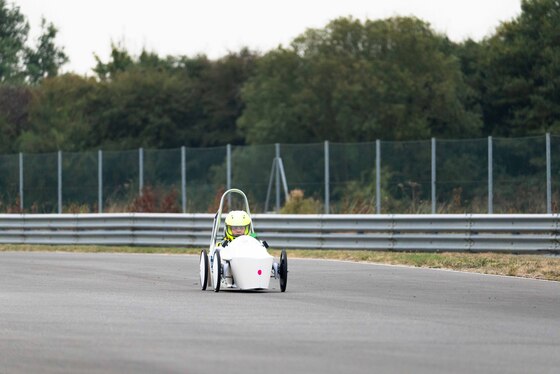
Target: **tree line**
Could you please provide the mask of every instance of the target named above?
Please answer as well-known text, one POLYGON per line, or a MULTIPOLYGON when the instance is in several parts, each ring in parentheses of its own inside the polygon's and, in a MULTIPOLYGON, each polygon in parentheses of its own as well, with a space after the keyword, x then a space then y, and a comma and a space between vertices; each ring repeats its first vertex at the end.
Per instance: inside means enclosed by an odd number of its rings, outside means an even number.
POLYGON ((361 142, 379 139, 400 141, 431 138, 471 138, 491 135, 508 137, 527 136, 557 131, 560 126, 560 2, 556 0, 522 0, 521 15, 501 24, 492 35, 479 42, 469 40, 455 43, 422 20, 414 17, 395 17, 379 20, 358 20, 348 17, 333 20, 321 29, 308 29, 285 46, 262 53, 244 48, 213 61, 204 55, 162 57, 147 50, 134 57, 122 45, 112 45, 108 61, 98 58, 90 76, 59 72, 68 60, 63 47, 56 45, 57 28, 43 19, 41 34, 32 48, 28 42, 29 24, 17 6, 0 0, 0 153, 70 151, 105 149, 200 147, 270 143, 347 142, 361 142))

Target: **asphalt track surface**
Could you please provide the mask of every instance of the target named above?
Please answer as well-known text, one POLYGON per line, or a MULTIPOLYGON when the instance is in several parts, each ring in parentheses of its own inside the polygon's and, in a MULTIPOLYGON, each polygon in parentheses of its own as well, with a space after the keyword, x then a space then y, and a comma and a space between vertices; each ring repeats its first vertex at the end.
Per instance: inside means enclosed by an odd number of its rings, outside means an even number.
POLYGON ((330 261, 289 259, 290 270, 287 293, 279 293, 277 281, 272 280, 273 289, 265 292, 199 291, 198 256, 174 255, 97 254, 0 252, 0 373, 363 373, 560 373, 560 283, 425 269, 330 261))

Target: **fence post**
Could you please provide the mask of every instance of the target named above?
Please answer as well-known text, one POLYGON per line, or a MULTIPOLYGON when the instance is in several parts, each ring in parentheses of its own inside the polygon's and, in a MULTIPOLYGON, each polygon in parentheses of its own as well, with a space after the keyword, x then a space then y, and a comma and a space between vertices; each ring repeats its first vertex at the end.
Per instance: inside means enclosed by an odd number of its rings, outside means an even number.
POLYGON ((379 214, 381 213, 381 202, 380 175, 380 168, 381 158, 380 139, 376 140, 376 213, 379 214))
POLYGON ((24 206, 24 182, 23 167, 24 169, 23 160, 23 154, 21 151, 19 154, 19 185, 20 205, 20 211, 23 212, 24 206))
POLYGON ((492 214, 493 212, 493 155, 492 140, 492 136, 489 136, 488 139, 488 214, 492 214))
POLYGON ((279 161, 281 156, 280 153, 280 144, 276 142, 275 147, 275 152, 277 161, 276 166, 276 172, 275 170, 276 176, 276 213, 279 213, 280 209, 280 171, 278 165, 278 159, 279 161))
POLYGON ((552 192, 551 169, 551 144, 550 133, 546 133, 546 183, 547 213, 550 214, 552 213, 552 192))
POLYGON ((62 212, 62 153, 59 149, 58 154, 58 189, 57 187, 58 193, 58 213, 61 214, 62 212))
POLYGON ((103 160, 102 151, 100 148, 98 151, 98 213, 102 213, 103 211, 103 160))
POLYGON ((182 213, 186 213, 187 198, 186 191, 186 147, 182 145, 181 150, 181 185, 182 207, 182 213))
MULTIPOLYGON (((227 167, 226 174, 226 190, 228 190, 232 188, 231 184, 232 180, 232 161, 231 148, 231 144, 227 144, 226 149, 226 169, 227 167)), ((231 211, 231 194, 228 194, 227 199, 228 207, 231 211)))
POLYGON ((138 153, 139 161, 139 195, 141 196, 143 195, 144 181, 144 161, 143 148, 139 148, 139 155, 138 153))
POLYGON ((325 214, 329 214, 330 210, 330 192, 329 188, 330 178, 329 170, 330 166, 329 153, 329 142, 325 140, 324 145, 324 150, 325 166, 324 164, 325 172, 325 205, 324 212, 325 214))
POLYGON ((432 215, 436 213, 436 138, 432 136, 431 147, 431 181, 432 179, 431 186, 432 211, 432 215))

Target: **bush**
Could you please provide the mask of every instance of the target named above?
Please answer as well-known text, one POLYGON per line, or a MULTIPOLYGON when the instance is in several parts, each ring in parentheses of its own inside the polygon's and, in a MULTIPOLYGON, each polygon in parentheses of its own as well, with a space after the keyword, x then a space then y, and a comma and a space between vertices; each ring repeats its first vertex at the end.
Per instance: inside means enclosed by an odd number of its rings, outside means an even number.
POLYGON ((289 198, 283 207, 281 208, 280 213, 285 214, 319 214, 322 209, 322 204, 318 201, 312 198, 304 198, 304 191, 300 189, 295 189, 291 191, 289 198))
POLYGON ((182 212, 178 202, 178 191, 174 188, 165 194, 161 191, 157 191, 149 186, 143 189, 141 195, 136 197, 131 203, 128 208, 128 211, 132 212, 159 213, 177 213, 182 212))

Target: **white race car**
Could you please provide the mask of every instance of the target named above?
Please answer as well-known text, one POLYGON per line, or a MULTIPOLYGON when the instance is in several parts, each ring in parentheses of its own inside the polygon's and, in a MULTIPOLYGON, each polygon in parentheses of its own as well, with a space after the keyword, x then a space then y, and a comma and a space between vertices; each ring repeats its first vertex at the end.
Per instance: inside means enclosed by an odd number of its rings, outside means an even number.
POLYGON ((268 244, 255 238, 252 220, 250 226, 250 235, 243 235, 235 238, 225 246, 220 245, 218 238, 222 215, 222 210, 225 198, 228 194, 233 193, 241 195, 244 200, 246 213, 250 215, 248 200, 245 194, 240 189, 229 189, 222 195, 219 208, 214 218, 211 240, 208 250, 202 249, 200 257, 200 282, 202 290, 206 290, 207 286, 211 286, 218 293, 222 287, 244 290, 265 290, 269 288, 270 279, 274 278, 279 280, 281 292, 285 292, 287 283, 288 265, 286 251, 282 249, 279 262, 275 262, 273 257, 267 252, 268 244))

